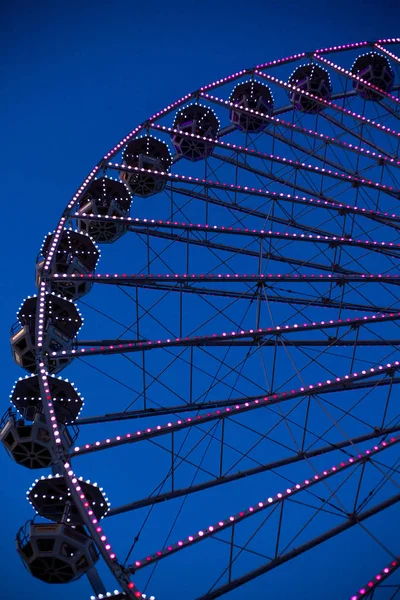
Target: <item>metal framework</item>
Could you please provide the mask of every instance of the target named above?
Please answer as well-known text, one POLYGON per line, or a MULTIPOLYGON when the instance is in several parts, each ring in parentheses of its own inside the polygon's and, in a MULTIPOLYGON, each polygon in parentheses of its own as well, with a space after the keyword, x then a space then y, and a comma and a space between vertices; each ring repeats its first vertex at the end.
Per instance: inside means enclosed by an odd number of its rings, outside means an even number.
MULTIPOLYGON (((285 580, 293 580, 292 560, 317 561, 336 544, 338 558, 363 544, 376 554, 377 565, 388 564, 355 593, 336 580, 337 598, 352 594, 351 600, 376 597, 400 563, 391 539, 377 523, 396 521, 400 482, 399 469, 400 414, 396 400, 396 384, 400 382, 399 274, 400 228, 400 38, 363 42, 305 52, 234 73, 181 98, 154 115, 123 138, 95 166, 66 207, 55 230, 47 240, 37 268, 38 298, 22 306, 11 339, 15 358, 24 367, 25 346, 32 345, 39 388, 10 398, 25 420, 37 411, 48 428, 52 474, 65 480, 65 525, 71 513, 92 541, 118 585, 117 599, 146 597, 148 589, 158 597, 215 599, 249 582, 250 593, 260 588, 252 581, 280 566, 285 597, 299 597, 285 580), (118 556, 91 504, 90 488, 76 475, 82 455, 92 455, 106 481, 121 480, 109 494, 113 505, 103 519, 113 518, 128 539, 124 559, 118 556), (50 374, 67 366, 86 390, 87 406, 81 418, 59 421, 69 399, 53 396, 54 382, 50 374), (64 291, 85 313, 84 336, 55 337, 61 322, 73 321, 69 310, 52 318, 50 293, 64 291), (82 236, 63 233, 71 227, 104 243, 101 271, 95 269, 98 247, 88 240, 74 248, 82 236), (66 431, 78 423, 80 432, 76 447, 66 444, 66 431), (265 95, 232 96, 232 90, 254 90, 265 95), (128 464, 139 471, 131 485, 128 464)), ((85 571, 97 600, 107 596, 103 567, 85 571)))

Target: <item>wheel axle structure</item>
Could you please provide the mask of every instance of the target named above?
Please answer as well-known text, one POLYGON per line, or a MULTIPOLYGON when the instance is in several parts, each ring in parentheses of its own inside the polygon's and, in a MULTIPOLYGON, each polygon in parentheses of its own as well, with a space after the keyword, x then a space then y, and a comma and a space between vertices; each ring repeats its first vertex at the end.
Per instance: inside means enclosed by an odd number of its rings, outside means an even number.
POLYGON ((86 575, 93 591, 92 600, 145 598, 210 600, 226 594, 233 599, 244 593, 286 598, 395 598, 400 593, 398 537, 393 530, 400 499, 400 412, 396 402, 400 371, 400 274, 400 38, 361 42, 304 52, 233 73, 177 100, 131 131, 98 162, 66 206, 54 231, 48 233, 36 261, 36 294, 24 299, 11 332, 12 357, 28 374, 18 380, 10 395, 11 404, 0 423, 0 438, 10 458, 26 469, 51 471, 38 476, 26 494, 35 514, 17 533, 17 550, 30 574, 47 583, 70 583, 86 575), (73 382, 58 374, 65 369, 86 389, 86 404, 73 382), (311 591, 302 575, 307 569, 315 574, 311 591), (342 560, 351 574, 342 577, 342 560))

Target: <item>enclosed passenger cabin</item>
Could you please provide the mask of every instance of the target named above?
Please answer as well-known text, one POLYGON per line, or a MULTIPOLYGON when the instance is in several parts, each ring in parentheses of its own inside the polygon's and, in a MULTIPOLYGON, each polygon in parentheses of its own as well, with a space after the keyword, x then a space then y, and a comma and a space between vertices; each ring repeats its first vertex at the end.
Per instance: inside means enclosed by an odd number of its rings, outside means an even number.
POLYGON ((331 82, 328 72, 321 67, 315 64, 306 64, 296 68, 289 79, 289 84, 300 89, 291 91, 290 90, 289 97, 295 109, 301 112, 314 114, 320 112, 324 109, 324 105, 318 102, 317 98, 324 101, 330 101, 332 90, 331 82), (314 98, 311 97, 307 94, 311 94, 314 98))
POLYGON ((94 566, 98 560, 99 556, 92 539, 86 534, 83 528, 75 528, 62 523, 36 523, 32 522, 18 532, 16 542, 18 551, 25 565, 33 576, 47 583, 68 583, 78 579, 94 566))
POLYGON ((376 101, 382 99, 382 94, 370 87, 373 86, 385 93, 390 93, 393 88, 395 76, 390 64, 386 57, 373 52, 358 56, 351 69, 352 74, 362 79, 364 81, 353 80, 353 87, 357 94, 366 100, 371 100, 376 101), (371 85, 366 85, 363 82, 371 85))
MULTIPOLYGON (((0 439, 8 453, 15 462, 30 469, 49 468, 53 463, 54 443, 50 425, 47 424, 43 414, 37 413, 32 422, 28 422, 18 416, 17 413, 9 409, 5 414, 1 422, 0 439)), ((74 441, 74 440, 67 428, 60 423, 57 431, 65 452, 69 451, 74 441)))
MULTIPOLYGON (((57 422, 62 423, 71 423, 76 420, 83 406, 83 399, 75 387, 67 380, 63 380, 62 378, 49 375, 47 379, 54 408, 57 422)), ((31 375, 24 378, 20 378, 16 383, 10 396, 11 402, 25 420, 34 420, 35 415, 42 412, 42 398, 39 383, 39 379, 37 375, 31 375)))
POLYGON ((269 87, 253 80, 238 84, 233 90, 230 97, 230 102, 238 106, 238 108, 231 108, 230 113, 230 121, 241 131, 248 133, 258 133, 264 130, 268 125, 268 120, 262 117, 262 115, 270 116, 273 109, 273 98, 269 87), (257 111, 258 114, 253 114, 242 109, 257 111))
POLYGON ((120 179, 126 183, 134 196, 144 197, 148 197, 162 191, 165 186, 165 179, 154 173, 148 171, 169 172, 172 162, 172 158, 167 145, 162 141, 150 136, 145 136, 134 139, 128 143, 123 153, 124 166, 146 170, 140 172, 136 170, 130 171, 120 171, 120 179))
MULTIPOLYGON (((73 302, 54 294, 46 294, 43 333, 38 340, 42 345, 42 349, 49 354, 48 365, 49 372, 58 372, 72 361, 72 357, 54 357, 51 353, 61 351, 70 351, 73 346, 74 339, 80 328, 83 321, 77 308, 73 302)), ((37 373, 37 366, 35 356, 35 346, 37 322, 36 323, 37 304, 38 300, 37 296, 26 298, 17 314, 18 321, 12 328, 10 341, 15 362, 20 366, 32 373, 37 373)))
POLYGON ((80 232, 88 233, 95 242, 100 243, 113 243, 127 231, 128 227, 127 223, 119 221, 119 219, 128 217, 131 204, 131 193, 125 184, 106 177, 102 177, 91 182, 79 203, 77 211, 78 215, 78 228, 80 232), (89 215, 89 219, 84 218, 89 215))
MULTIPOLYGON (((60 522, 65 516, 65 521, 72 525, 78 525, 83 523, 79 512, 76 506, 72 500, 70 491, 63 477, 58 475, 54 476, 51 475, 46 478, 37 479, 28 491, 27 496, 29 501, 40 516, 53 521, 60 522)), ((89 504, 95 518, 99 520, 105 516, 109 509, 110 504, 102 489, 95 484, 80 478, 80 486, 85 497, 89 504)))
MULTIPOLYGON (((79 274, 87 275, 94 272, 100 254, 98 248, 89 235, 76 231, 68 229, 63 231, 60 237, 55 257, 52 262, 49 271, 50 274, 54 274, 81 275, 79 274)), ((73 281, 53 280, 52 285, 52 291, 69 299, 77 299, 88 293, 93 285, 92 281, 86 280, 83 281, 78 278, 73 281)), ((36 263, 36 283, 39 288, 41 280, 44 264, 49 255, 54 237, 54 233, 50 233, 45 239, 36 263)))
POLYGON ((192 161, 196 161, 204 159, 211 155, 214 149, 214 143, 208 139, 213 140, 217 138, 219 127, 219 120, 212 109, 199 104, 192 104, 180 109, 176 114, 173 126, 178 131, 171 134, 172 142, 177 154, 192 161), (204 137, 209 140, 200 139, 204 137))

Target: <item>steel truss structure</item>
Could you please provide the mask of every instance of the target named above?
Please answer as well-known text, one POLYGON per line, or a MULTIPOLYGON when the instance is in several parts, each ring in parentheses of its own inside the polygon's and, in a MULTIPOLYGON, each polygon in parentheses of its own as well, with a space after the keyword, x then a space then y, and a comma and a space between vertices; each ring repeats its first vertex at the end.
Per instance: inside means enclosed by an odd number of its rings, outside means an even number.
MULTIPOLYGON (((41 465, 48 454, 53 477, 40 484, 61 494, 51 513, 51 493, 37 494, 38 480, 27 494, 37 513, 31 533, 18 536, 21 557, 36 576, 28 551, 34 554, 35 523, 53 520, 90 538, 118 585, 114 598, 146 597, 214 599, 248 585, 250 593, 271 585, 282 588, 284 598, 298 598, 304 584, 298 570, 313 562, 324 577, 315 581, 315 598, 325 595, 322 586, 357 547, 361 562, 375 553, 378 572, 362 585, 363 569, 354 564, 354 576, 332 581, 336 598, 397 598, 400 588, 391 577, 400 565, 390 523, 395 522, 400 498, 399 460, 400 416, 395 396, 400 378, 400 314, 398 261, 400 254, 400 38, 324 48, 257 65, 211 83, 169 105, 130 132, 98 162, 67 205, 54 232, 46 240, 37 267, 38 296, 23 303, 11 339, 15 359, 34 375, 19 382, 11 396, 13 409, 3 421, 1 437, 13 459, 23 464, 17 419, 22 417, 31 437, 40 427, 49 433, 41 465), (56 373, 66 366, 86 390, 87 408, 78 420, 82 400, 57 386, 56 373), (109 509, 102 495, 76 474, 90 469, 111 484, 109 509), (118 556, 107 535, 110 518, 127 543, 118 556), (82 335, 76 335, 82 320, 73 303, 87 316, 82 335), (95 267, 99 254, 97 243, 105 243, 100 270, 95 267), (76 402, 76 410, 70 415, 67 400, 76 402)), ((96 599, 107 598, 107 574, 87 560, 78 575, 87 574, 96 599)))

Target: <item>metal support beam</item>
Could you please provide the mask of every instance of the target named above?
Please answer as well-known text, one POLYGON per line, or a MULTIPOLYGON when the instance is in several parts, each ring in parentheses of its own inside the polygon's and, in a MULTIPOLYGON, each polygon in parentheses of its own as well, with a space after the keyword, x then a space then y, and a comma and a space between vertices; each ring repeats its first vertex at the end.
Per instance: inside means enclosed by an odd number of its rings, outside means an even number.
POLYGON ((343 523, 318 536, 290 551, 285 553, 252 571, 197 598, 196 600, 213 600, 268 572, 311 549, 335 537, 341 533, 347 530, 390 507, 400 501, 400 494, 397 494, 373 507, 357 515, 350 515, 348 519, 343 523))
POLYGON ((230 474, 184 488, 174 490, 173 492, 162 492, 152 497, 145 498, 110 509, 106 516, 108 518, 120 514, 167 501, 176 498, 199 492, 215 487, 250 477, 254 475, 284 467, 285 466, 303 461, 338 450, 343 450, 350 447, 356 446, 367 441, 375 439, 400 432, 400 425, 394 427, 383 429, 376 429, 369 433, 349 439, 344 440, 297 454, 262 465, 230 474))

